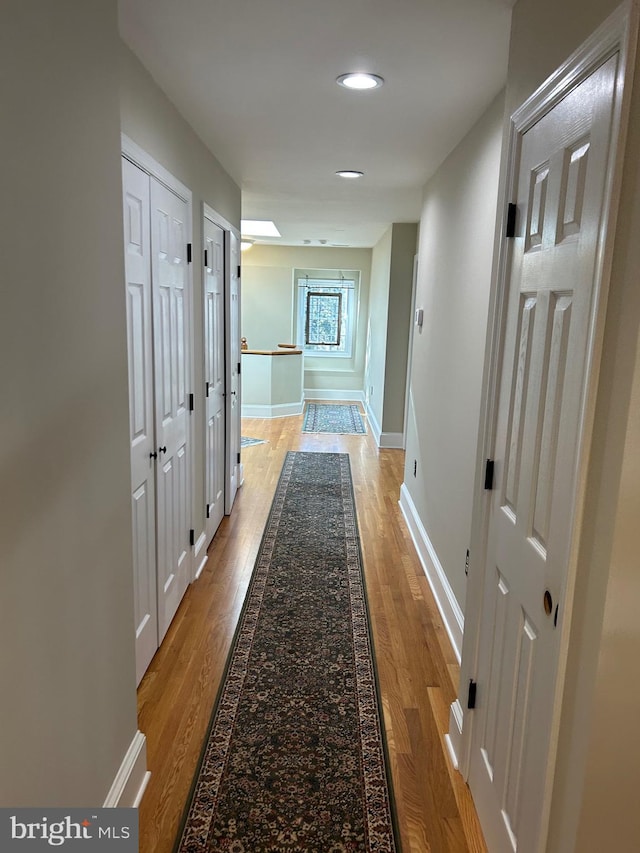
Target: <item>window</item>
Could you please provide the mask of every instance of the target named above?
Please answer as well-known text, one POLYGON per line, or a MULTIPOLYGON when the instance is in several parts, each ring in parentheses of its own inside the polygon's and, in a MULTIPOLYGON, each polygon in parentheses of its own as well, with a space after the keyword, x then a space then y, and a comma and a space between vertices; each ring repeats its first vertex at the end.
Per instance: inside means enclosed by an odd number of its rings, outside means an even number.
POLYGON ((298 279, 298 344, 306 354, 317 356, 351 357, 353 348, 355 301, 355 281, 343 279, 312 279, 307 276, 298 279))

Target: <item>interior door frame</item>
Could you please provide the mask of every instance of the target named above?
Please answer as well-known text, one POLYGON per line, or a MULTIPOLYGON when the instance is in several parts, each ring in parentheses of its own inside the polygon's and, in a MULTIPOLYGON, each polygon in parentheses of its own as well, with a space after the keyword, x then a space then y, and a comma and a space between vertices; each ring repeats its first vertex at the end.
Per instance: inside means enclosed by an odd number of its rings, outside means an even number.
MULTIPOLYGON (((458 698, 451 706, 447 743, 454 762, 464 777, 468 779, 474 730, 474 715, 466 710, 468 684, 477 675, 482 619, 482 592, 484 588, 491 493, 484 490, 485 460, 494 458, 500 373, 502 364, 508 290, 511 268, 511 241, 505 238, 508 204, 516 195, 520 150, 523 135, 545 114, 612 55, 619 53, 611 140, 603 202, 603 214, 597 247, 594 321, 589 330, 590 361, 586 371, 586 393, 582 404, 577 489, 575 496, 575 523, 571 543, 564 616, 562 620, 555 708, 548 773, 553 773, 558 738, 560 704, 558 700, 565 679, 571 619, 571 607, 575 583, 582 514, 585 500, 589 445, 594 423, 597 383, 602 351, 607 298, 610 278, 617 209, 620 195, 622 163, 630 106, 630 92, 635 60, 635 46, 638 30, 638 12, 634 4, 625 1, 510 118, 503 158, 492 284, 490 296, 481 408, 476 461, 468 586, 458 698)), ((548 784, 545 812, 547 820, 550 792, 548 784)))
MULTIPOLYGON (((146 151, 125 134, 121 132, 121 151, 123 156, 159 182, 186 204, 187 208, 185 239, 193 246, 193 195, 190 189, 184 185, 146 151)), ((187 299, 187 321, 189 333, 189 342, 187 360, 189 375, 189 384, 193 393, 194 369, 195 362, 194 291, 193 261, 186 264, 186 280, 188 288, 187 299)), ((194 490, 196 481, 195 460, 195 419, 190 416, 188 430, 189 454, 189 471, 190 481, 188 501, 189 526, 193 527, 194 490)), ((190 582, 194 580, 194 546, 189 549, 189 558, 188 574, 190 582)))
POLYGON ((228 445, 225 486, 225 514, 230 516, 238 489, 243 485, 243 466, 241 460, 241 446, 242 390, 240 333, 241 329, 241 295, 242 291, 241 274, 241 237, 238 229, 232 228, 224 234, 225 255, 229 260, 229 286, 225 293, 226 374, 227 392, 226 425, 228 445), (236 240, 236 247, 238 303, 237 311, 238 317, 238 359, 236 367, 236 377, 237 395, 236 404, 238 426, 237 431, 237 460, 234 462, 234 455, 230 440, 233 424, 233 411, 231 399, 233 380, 232 325, 232 308, 231 287, 232 273, 234 264, 232 248, 232 237, 236 240), (234 466, 236 481, 233 489, 233 472, 234 466))
MULTIPOLYGON (((228 500, 228 496, 231 468, 234 463, 231 457, 231 449, 229 439, 229 416, 230 412, 229 399, 231 354, 231 337, 230 320, 228 308, 230 299, 231 277, 231 258, 230 235, 233 234, 240 241, 240 230, 208 204, 203 201, 202 212, 202 242, 204 246, 204 220, 207 219, 214 224, 220 227, 223 231, 224 269, 224 325, 225 333, 224 356, 225 362, 224 369, 225 381, 224 404, 225 428, 225 493, 224 497, 225 515, 229 515, 231 510, 228 500)), ((238 383, 240 388, 240 378, 238 383)), ((236 404, 240 406, 240 401, 236 404)))

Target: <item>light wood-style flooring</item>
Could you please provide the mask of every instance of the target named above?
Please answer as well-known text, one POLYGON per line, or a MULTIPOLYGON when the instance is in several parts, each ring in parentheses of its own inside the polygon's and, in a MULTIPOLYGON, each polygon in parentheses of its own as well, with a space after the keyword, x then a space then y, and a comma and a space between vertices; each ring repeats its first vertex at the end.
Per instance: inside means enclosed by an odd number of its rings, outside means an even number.
POLYGON ((231 516, 224 519, 209 549, 207 563, 199 579, 188 590, 160 650, 156 654, 138 690, 139 728, 147 736, 147 762, 152 775, 140 809, 140 852, 147 853, 171 852, 191 785, 225 663, 285 454, 289 450, 350 453, 387 737, 403 853, 481 853, 486 850, 469 790, 460 775, 451 767, 444 741, 450 704, 454 700, 458 676, 458 666, 398 505, 404 455, 400 450, 378 450, 371 436, 302 435, 302 416, 270 420, 244 419, 243 435, 267 439, 269 443, 243 448, 244 481, 231 516))

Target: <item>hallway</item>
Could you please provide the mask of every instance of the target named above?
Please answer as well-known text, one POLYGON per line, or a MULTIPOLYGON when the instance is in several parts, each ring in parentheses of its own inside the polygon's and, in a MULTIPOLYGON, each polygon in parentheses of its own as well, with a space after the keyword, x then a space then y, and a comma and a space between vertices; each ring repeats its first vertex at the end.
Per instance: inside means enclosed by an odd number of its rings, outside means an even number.
POLYGON ((370 433, 365 436, 302 435, 302 416, 269 420, 243 419, 243 435, 266 439, 267 443, 243 448, 244 481, 231 516, 225 518, 209 550, 209 559, 200 578, 189 588, 175 618, 138 691, 139 728, 147 736, 148 764, 152 776, 140 809, 140 852, 163 853, 172 849, 222 673, 284 457, 288 450, 350 453, 355 492, 400 833, 404 853, 485 851, 469 790, 447 760, 444 741, 450 704, 455 697, 458 668, 435 604, 397 504, 405 456, 400 450, 378 450, 370 433))

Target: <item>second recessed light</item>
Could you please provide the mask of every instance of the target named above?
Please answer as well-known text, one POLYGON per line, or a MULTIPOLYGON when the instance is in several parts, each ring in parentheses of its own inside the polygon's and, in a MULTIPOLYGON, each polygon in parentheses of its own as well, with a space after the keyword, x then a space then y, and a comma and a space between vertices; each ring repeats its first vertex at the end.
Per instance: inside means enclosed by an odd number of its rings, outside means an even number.
POLYGON ((343 178, 353 179, 363 177, 364 175, 363 171, 351 170, 341 170, 336 172, 336 175, 343 178))
POLYGON ((337 79, 337 83, 344 87, 355 90, 369 90, 381 87, 384 82, 383 78, 378 75, 364 72, 353 72, 340 75, 337 79))

